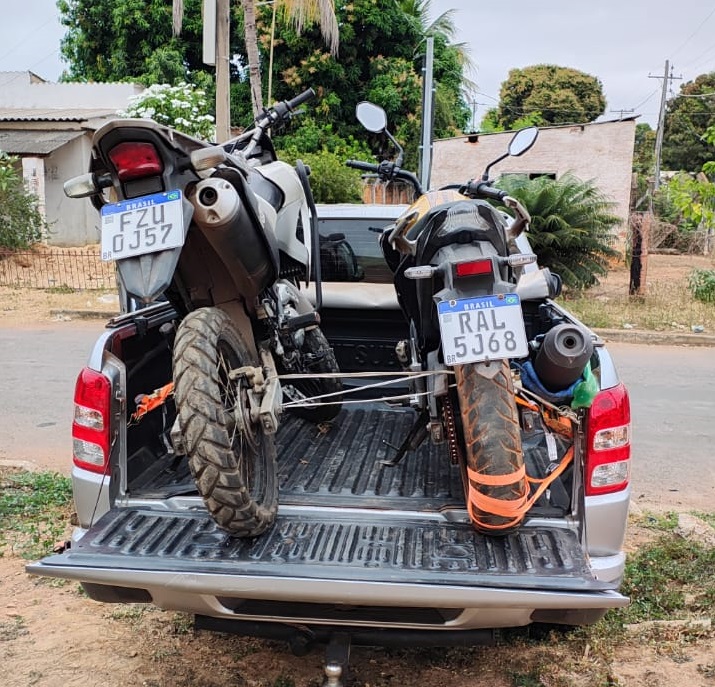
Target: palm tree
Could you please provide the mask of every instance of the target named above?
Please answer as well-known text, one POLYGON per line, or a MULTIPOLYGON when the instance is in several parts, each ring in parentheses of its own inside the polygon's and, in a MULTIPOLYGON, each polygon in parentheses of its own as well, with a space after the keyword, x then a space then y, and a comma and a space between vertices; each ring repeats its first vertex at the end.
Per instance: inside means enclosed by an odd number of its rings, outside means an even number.
POLYGON ((500 178, 498 186, 522 202, 532 217, 529 240, 541 266, 548 267, 562 277, 565 285, 578 289, 598 284, 598 276, 606 274, 609 259, 619 255, 612 247, 614 238, 613 230, 621 220, 610 212, 614 205, 591 181, 583 181, 572 175, 567 174, 556 180, 544 176, 533 179, 512 175, 500 178))
MULTIPOLYGON (((299 34, 305 26, 317 24, 320 29, 322 36, 332 55, 337 55, 339 43, 339 30, 334 5, 334 0, 273 0, 274 19, 275 13, 279 12, 291 23, 299 34)), ((256 0, 241 0, 244 13, 245 36, 250 86, 254 115, 258 114, 263 108, 261 75, 260 70, 255 14, 256 0)))
MULTIPOLYGON (((339 43, 339 29, 335 13, 334 0, 272 0, 275 17, 278 11, 291 23, 299 34, 305 26, 318 24, 325 42, 333 56, 337 54, 339 43)), ((238 0, 243 10, 246 50, 253 111, 255 116, 263 109, 262 86, 256 22, 256 0, 238 0)), ((174 35, 181 33, 184 0, 172 0, 172 14, 174 35)))

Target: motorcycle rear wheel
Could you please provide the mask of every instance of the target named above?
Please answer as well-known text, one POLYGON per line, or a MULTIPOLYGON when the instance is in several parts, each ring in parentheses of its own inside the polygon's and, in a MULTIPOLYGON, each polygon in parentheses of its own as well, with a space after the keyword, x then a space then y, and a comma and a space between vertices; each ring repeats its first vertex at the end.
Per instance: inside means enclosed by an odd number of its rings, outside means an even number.
POLYGON ((492 379, 486 378, 478 373, 476 363, 454 367, 465 451, 464 482, 469 514, 475 529, 486 534, 503 535, 515 530, 520 525, 525 513, 519 513, 516 506, 524 501, 529 492, 523 472, 524 464, 519 423, 511 374, 508 361, 502 361, 500 370, 492 379), (495 514, 489 507, 493 504, 498 512, 515 508, 509 516, 495 514), (481 483, 499 480, 505 484, 499 485, 481 483), (500 503, 494 504, 488 499, 494 499, 500 503), (473 474, 471 480, 466 468, 473 474), (475 500, 481 507, 474 506, 475 500))
MULTIPOLYGON (((306 405, 290 407, 285 409, 296 416, 316 424, 329 421, 335 418, 341 410, 342 397, 341 393, 343 389, 341 378, 320 378, 293 380, 287 380, 281 384, 286 401, 298 401, 328 394, 338 394, 318 400, 314 405, 308 401, 306 405), (318 405, 321 401, 330 402, 332 405, 318 405)), ((332 374, 340 371, 332 348, 320 328, 315 327, 304 331, 304 341, 300 353, 301 363, 289 371, 303 374, 320 373, 332 374)), ((280 372, 289 372, 281 368, 280 372)))
POLYGON ((274 522, 278 506, 276 450, 273 437, 265 434, 260 424, 251 422, 248 408, 247 383, 243 376, 231 381, 228 372, 239 367, 260 365, 228 315, 218 308, 208 307, 191 312, 182 320, 176 335, 173 356, 174 393, 182 438, 192 475, 209 513, 219 527, 239 537, 251 537, 262 533, 274 522))

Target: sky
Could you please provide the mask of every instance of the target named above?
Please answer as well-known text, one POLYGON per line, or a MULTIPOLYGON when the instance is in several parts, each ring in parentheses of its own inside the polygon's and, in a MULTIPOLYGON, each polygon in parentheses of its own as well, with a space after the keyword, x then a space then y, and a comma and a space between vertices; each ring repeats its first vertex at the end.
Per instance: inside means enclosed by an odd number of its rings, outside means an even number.
MULTIPOLYGON (((478 123, 486 111, 498 102, 499 90, 510 69, 545 63, 576 68, 600 79, 607 99, 605 119, 638 113, 641 122, 657 125, 663 79, 664 71, 666 59, 670 61, 673 77, 684 77, 669 82, 669 96, 676 95, 681 85, 708 71, 715 71, 715 0, 546 0, 540 3, 529 0, 431 0, 432 16, 453 9, 458 41, 466 44, 477 71, 471 76, 479 88, 472 105, 478 123)), ((0 71, 29 70, 48 80, 57 81, 64 66, 60 59, 59 44, 65 30, 59 22, 56 0, 0 0, 0 8, 5 10, 0 27, 0 71)))

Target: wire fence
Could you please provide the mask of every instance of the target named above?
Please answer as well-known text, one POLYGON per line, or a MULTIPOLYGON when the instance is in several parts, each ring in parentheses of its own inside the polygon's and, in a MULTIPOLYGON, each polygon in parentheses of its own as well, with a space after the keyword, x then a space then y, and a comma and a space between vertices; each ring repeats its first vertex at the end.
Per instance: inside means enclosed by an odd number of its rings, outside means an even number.
POLYGON ((100 260, 98 247, 66 248, 43 247, 38 249, 19 252, 0 252, 0 286, 20 288, 81 290, 116 290, 115 266, 113 262, 104 262, 100 260))

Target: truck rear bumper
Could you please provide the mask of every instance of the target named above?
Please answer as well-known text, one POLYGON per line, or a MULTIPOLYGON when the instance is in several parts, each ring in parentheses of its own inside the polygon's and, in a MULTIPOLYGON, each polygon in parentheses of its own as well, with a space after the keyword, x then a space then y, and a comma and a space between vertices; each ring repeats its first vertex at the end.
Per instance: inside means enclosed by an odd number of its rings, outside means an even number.
POLYGON ((508 537, 496 538, 480 535, 467 523, 449 522, 436 515, 427 517, 414 513, 344 512, 291 508, 281 512, 273 529, 255 540, 235 539, 218 529, 204 512, 164 512, 145 509, 112 510, 64 554, 52 556, 27 567, 29 573, 82 581, 90 596, 102 601, 150 601, 160 607, 218 618, 253 619, 295 623, 433 629, 471 629, 525 625, 541 611, 551 618, 567 617, 577 610, 594 610, 594 620, 606 609, 627 605, 628 600, 592 575, 574 532, 566 528, 526 526, 508 537))

